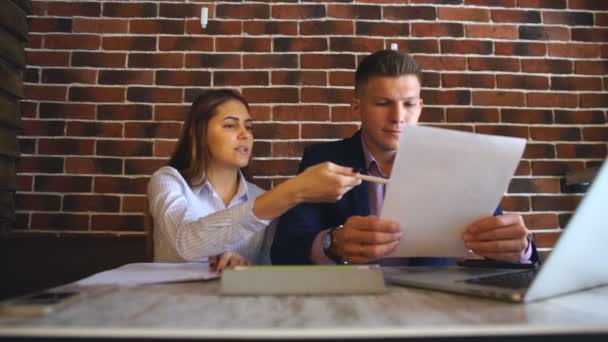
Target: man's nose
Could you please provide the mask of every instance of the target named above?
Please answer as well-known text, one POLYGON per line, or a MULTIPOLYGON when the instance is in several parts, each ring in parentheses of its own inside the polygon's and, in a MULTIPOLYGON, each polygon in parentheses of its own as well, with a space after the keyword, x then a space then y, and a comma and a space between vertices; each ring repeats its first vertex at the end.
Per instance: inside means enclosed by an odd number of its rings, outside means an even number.
POLYGON ((397 103, 392 107, 391 120, 395 122, 404 122, 406 119, 407 114, 403 104, 399 103, 397 103))

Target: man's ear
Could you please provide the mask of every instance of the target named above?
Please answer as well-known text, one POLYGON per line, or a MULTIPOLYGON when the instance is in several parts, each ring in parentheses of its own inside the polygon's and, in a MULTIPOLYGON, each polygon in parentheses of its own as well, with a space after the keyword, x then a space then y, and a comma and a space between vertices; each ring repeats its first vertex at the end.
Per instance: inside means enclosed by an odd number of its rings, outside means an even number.
POLYGON ((355 96, 352 100, 351 103, 351 109, 356 118, 360 120, 361 119, 360 110, 360 100, 359 98, 355 96))

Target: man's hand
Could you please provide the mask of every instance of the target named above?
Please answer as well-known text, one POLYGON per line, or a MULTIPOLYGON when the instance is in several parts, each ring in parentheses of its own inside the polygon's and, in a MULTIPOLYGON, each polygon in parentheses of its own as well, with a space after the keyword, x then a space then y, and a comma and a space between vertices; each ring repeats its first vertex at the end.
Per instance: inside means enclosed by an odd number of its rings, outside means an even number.
POLYGON ((476 221, 468 226, 463 237, 466 247, 470 249, 476 254, 488 258, 496 260, 519 263, 524 255, 529 243, 528 238, 529 231, 526 227, 521 215, 511 214, 504 215, 485 217, 476 221))
POLYGON ((209 257, 209 263, 211 271, 220 272, 226 267, 241 266, 247 266, 251 263, 244 257, 237 253, 233 252, 225 252, 219 255, 209 257))
POLYGON ((392 221, 382 220, 375 216, 351 216, 345 223, 342 229, 338 230, 334 252, 349 263, 366 263, 372 261, 377 260, 394 251, 403 235, 399 223, 392 221))

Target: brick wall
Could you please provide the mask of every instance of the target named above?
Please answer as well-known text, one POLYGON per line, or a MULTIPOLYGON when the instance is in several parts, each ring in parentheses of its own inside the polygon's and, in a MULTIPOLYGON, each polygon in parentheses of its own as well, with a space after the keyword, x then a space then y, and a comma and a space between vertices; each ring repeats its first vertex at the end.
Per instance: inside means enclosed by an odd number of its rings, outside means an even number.
POLYGON ((582 194, 561 192, 560 181, 565 172, 599 164, 607 155, 608 61, 608 2, 603 0, 422 0, 398 1, 385 0, 293 1, 160 1, 156 2, 100 1, 33 1, 34 14, 30 18, 30 41, 27 46, 26 99, 22 104, 23 132, 20 141, 22 157, 18 164, 17 220, 20 234, 142 234, 144 197, 148 176, 165 163, 178 136, 186 108, 199 90, 212 87, 236 87, 253 103, 256 143, 252 170, 257 182, 266 188, 295 172, 303 148, 310 143, 349 136, 359 125, 348 109, 355 66, 362 56, 396 42, 400 49, 412 53, 425 70, 423 92, 425 104, 421 120, 426 124, 484 133, 523 137, 530 142, 502 205, 505 210, 522 213, 542 249, 550 249, 582 194), (209 7, 210 19, 207 29, 201 29, 197 16, 202 6, 209 7))

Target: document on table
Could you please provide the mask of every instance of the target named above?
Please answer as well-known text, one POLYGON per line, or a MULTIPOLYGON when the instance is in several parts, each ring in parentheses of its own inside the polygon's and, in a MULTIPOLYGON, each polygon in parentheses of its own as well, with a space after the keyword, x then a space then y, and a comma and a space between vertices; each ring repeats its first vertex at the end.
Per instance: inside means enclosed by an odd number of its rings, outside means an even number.
POLYGON ((479 218, 493 214, 507 188, 511 178, 516 169, 526 144, 526 139, 478 134, 421 126, 407 126, 401 135, 399 148, 387 188, 381 217, 400 222, 404 234, 398 247, 390 257, 464 257, 467 253, 462 236, 468 225, 479 218))
POLYGON ((127 264, 118 268, 98 273, 78 281, 74 284, 83 286, 102 285, 109 285, 132 286, 148 284, 205 280, 220 278, 217 272, 210 271, 208 263, 198 262, 189 262, 187 263, 137 263, 127 264))

